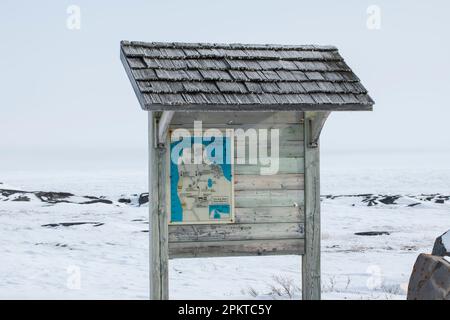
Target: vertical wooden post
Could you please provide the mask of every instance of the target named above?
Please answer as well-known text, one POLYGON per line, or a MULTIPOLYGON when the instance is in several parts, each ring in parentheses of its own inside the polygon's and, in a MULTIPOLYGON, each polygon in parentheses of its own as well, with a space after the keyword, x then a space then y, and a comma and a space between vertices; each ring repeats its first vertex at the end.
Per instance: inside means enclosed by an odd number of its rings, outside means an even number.
POLYGON ((304 121, 304 132, 305 168, 304 172, 305 180, 305 194, 304 198, 305 224, 305 252, 302 258, 302 298, 305 300, 319 300, 321 296, 320 263, 320 180, 319 145, 315 143, 311 143, 311 139, 313 123, 317 114, 310 112, 305 112, 304 121))
POLYGON ((169 256, 168 249, 168 216, 166 202, 166 194, 168 181, 167 180, 167 153, 170 149, 165 142, 163 145, 159 145, 159 157, 158 161, 159 167, 159 180, 158 184, 159 198, 159 236, 160 258, 161 295, 161 300, 169 300, 169 286, 168 271, 169 273, 168 260, 169 256))
POLYGON ((165 162, 166 148, 158 146, 157 139, 157 124, 154 112, 148 112, 149 162, 149 235, 150 242, 149 245, 149 259, 150 299, 155 300, 159 300, 168 299, 168 225, 167 216, 165 208, 166 178, 166 167, 165 162))

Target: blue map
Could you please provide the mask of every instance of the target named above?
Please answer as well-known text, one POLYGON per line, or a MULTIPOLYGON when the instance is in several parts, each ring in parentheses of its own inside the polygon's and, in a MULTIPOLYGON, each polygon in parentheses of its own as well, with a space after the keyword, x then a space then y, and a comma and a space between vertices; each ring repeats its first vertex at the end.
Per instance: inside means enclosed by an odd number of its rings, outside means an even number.
POLYGON ((231 162, 232 156, 231 147, 232 137, 183 137, 178 141, 172 141, 170 145, 171 160, 170 165, 170 222, 175 223, 193 223, 217 221, 232 221, 232 166, 231 162), (195 143, 197 147, 201 146, 204 161, 199 164, 193 164, 192 158, 195 143), (186 153, 192 156, 186 158, 186 153), (180 161, 187 158, 189 161, 180 161))

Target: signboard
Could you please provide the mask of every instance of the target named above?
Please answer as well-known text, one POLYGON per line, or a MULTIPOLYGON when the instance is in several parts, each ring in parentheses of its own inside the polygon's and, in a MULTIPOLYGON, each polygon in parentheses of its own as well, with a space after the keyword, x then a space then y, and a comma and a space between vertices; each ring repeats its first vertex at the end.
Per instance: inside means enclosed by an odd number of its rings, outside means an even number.
POLYGON ((177 137, 171 133, 169 160, 169 170, 170 187, 168 203, 171 224, 227 223, 234 222, 234 201, 233 190, 234 186, 233 171, 233 136, 228 135, 214 136, 197 135, 193 136, 187 134, 177 137))

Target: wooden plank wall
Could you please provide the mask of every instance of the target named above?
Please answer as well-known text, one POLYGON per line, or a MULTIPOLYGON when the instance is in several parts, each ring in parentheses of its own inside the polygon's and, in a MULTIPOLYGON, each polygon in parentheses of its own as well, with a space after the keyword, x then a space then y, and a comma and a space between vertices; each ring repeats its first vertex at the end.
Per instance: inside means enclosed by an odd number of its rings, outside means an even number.
POLYGON ((192 128, 195 120, 201 120, 204 128, 225 128, 244 129, 253 128, 280 129, 280 165, 278 174, 267 176, 260 175, 260 165, 234 164, 235 202, 235 222, 230 224, 205 224, 169 225, 169 258, 184 257, 250 255, 291 254, 304 254, 304 130, 302 122, 303 113, 299 112, 232 112, 198 113, 191 113, 176 113, 171 124, 171 129, 181 128, 192 128))

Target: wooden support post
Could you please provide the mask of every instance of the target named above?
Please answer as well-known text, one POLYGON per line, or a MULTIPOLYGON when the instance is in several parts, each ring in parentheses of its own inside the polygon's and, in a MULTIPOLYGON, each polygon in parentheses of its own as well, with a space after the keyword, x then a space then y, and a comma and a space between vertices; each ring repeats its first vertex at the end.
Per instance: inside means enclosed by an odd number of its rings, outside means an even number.
POLYGON ((305 184, 304 206, 305 222, 305 252, 302 258, 302 298, 305 300, 319 300, 321 296, 320 263, 320 172, 318 136, 313 138, 316 139, 315 143, 311 143, 315 127, 317 127, 317 122, 323 122, 323 117, 326 114, 309 112, 305 112, 304 125, 304 140, 305 162, 304 174, 305 184))
POLYGON ((309 143, 311 147, 318 147, 318 143, 322 129, 330 113, 331 112, 320 112, 316 114, 314 118, 311 122, 310 135, 309 143))
POLYGON ((158 127, 158 144, 160 144, 164 145, 166 141, 167 137, 167 134, 169 130, 170 123, 175 113, 174 111, 163 111, 163 112, 159 120, 158 127))
POLYGON ((154 112, 148 112, 149 162, 149 237, 150 241, 149 246, 149 254, 150 258, 149 269, 150 273, 149 277, 150 281, 150 299, 155 300, 164 300, 168 299, 168 225, 167 216, 165 208, 166 176, 165 169, 166 149, 159 147, 158 143, 157 121, 154 112))

